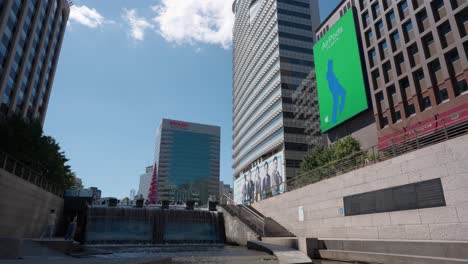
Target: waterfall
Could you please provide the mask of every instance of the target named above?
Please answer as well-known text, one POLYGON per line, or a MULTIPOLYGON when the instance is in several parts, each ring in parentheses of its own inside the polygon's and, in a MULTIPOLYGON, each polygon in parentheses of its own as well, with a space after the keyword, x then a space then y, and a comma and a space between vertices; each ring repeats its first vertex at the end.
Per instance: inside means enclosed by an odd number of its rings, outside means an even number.
POLYGON ((88 215, 86 229, 86 243, 93 244, 205 244, 224 243, 224 227, 223 218, 218 216, 218 212, 195 210, 163 210, 159 208, 139 208, 93 206, 88 208, 88 215))

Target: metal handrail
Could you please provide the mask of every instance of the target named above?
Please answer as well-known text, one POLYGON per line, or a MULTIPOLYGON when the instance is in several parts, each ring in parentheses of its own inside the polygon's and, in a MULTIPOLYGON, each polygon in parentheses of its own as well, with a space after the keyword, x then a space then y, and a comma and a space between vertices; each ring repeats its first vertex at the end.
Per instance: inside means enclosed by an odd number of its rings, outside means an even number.
MULTIPOLYGON (((253 215, 259 219, 261 219, 262 221, 266 218, 258 214, 257 213, 246 206, 242 204, 237 205, 240 206, 242 208, 243 208, 253 215)), ((231 198, 225 194, 222 195, 234 204, 232 205, 235 205, 235 201, 231 198)))
POLYGON ((47 179, 45 178, 44 174, 32 169, 28 166, 3 151, 0 150, 0 168, 20 178, 33 184, 46 191, 54 194, 58 196, 62 197, 62 191, 54 185, 49 183, 47 179))
POLYGON ((241 204, 237 205, 235 204, 234 200, 224 194, 223 195, 227 200, 231 201, 232 205, 236 205, 238 209, 237 213, 239 218, 241 217, 243 211, 247 212, 257 220, 253 221, 248 218, 243 218, 246 220, 254 226, 261 234, 261 235, 265 235, 265 217, 261 216, 246 206, 241 204))
MULTIPOLYGON (((327 164, 309 171, 300 174, 295 177, 276 185, 272 186, 263 192, 263 200, 281 194, 272 191, 284 185, 284 193, 319 181, 337 176, 363 167, 390 159, 401 155, 464 135, 468 134, 468 115, 462 115, 457 121, 457 123, 453 124, 453 116, 459 115, 462 111, 466 114, 467 109, 462 109, 442 118, 434 120, 414 129, 395 136, 385 141, 384 143, 391 142, 392 144, 382 148, 382 143, 369 148, 365 150, 355 152, 341 159, 333 161, 327 164), (426 130, 432 126, 433 130, 426 130), (452 123, 451 127, 446 125, 452 123)), ((252 203, 256 201, 249 201, 252 203)))

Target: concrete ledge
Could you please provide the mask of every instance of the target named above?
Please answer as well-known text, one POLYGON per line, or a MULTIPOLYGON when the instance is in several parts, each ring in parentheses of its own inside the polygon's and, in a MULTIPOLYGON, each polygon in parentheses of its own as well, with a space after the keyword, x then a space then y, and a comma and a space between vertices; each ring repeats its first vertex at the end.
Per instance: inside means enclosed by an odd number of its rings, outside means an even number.
POLYGON ((138 264, 170 264, 172 263, 172 259, 170 258, 162 258, 160 259, 155 259, 155 260, 139 262, 138 264))
POLYGON ((260 239, 264 242, 272 244, 284 246, 299 250, 304 253, 308 256, 313 259, 319 259, 320 257, 318 250, 319 250, 319 243, 318 239, 314 238, 289 237, 263 237, 260 239))
POLYGON ((40 244, 49 248, 65 254, 68 254, 79 251, 79 248, 81 248, 79 244, 71 240, 55 239, 51 239, 53 240, 32 240, 32 241, 40 244))
POLYGON ((384 264, 388 263, 411 264, 455 264, 468 263, 468 260, 464 259, 444 258, 428 257, 405 255, 391 254, 375 253, 352 251, 328 250, 320 250, 320 254, 323 259, 332 260, 352 262, 357 262, 355 261, 370 263, 380 263, 384 264))
POLYGON ((389 254, 408 255, 442 258, 464 259, 468 259, 468 242, 429 241, 417 241, 395 240, 322 240, 322 249, 345 251, 352 251, 389 254))
POLYGON ((283 246, 299 250, 299 243, 298 238, 294 237, 262 237, 261 240, 263 242, 271 244, 283 246))
POLYGON ((293 264, 306 263, 312 263, 312 260, 305 254, 300 251, 294 249, 286 246, 278 245, 257 241, 247 241, 247 248, 260 251, 266 252, 272 255, 276 256, 280 264, 295 263, 293 264))
POLYGON ((17 259, 19 256, 20 245, 20 241, 19 239, 11 238, 0 238, 0 259, 17 259))

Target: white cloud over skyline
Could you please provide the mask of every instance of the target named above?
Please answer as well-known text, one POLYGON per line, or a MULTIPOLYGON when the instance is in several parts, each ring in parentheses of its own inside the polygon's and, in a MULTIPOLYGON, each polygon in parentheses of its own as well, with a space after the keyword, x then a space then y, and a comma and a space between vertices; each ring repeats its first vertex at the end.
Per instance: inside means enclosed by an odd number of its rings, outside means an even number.
POLYGON ((152 7, 156 14, 153 20, 156 24, 157 31, 166 41, 181 44, 195 44, 200 43, 220 45, 224 48, 228 48, 231 44, 232 40, 232 29, 234 21, 234 16, 231 9, 231 5, 230 1, 222 0, 162 0, 160 4, 152 7))
POLYGON ((130 28, 130 36, 134 39, 140 41, 144 40, 145 30, 149 28, 153 28, 153 26, 148 20, 143 17, 139 17, 135 9, 123 9, 123 14, 122 16, 127 23, 129 24, 130 28))
MULTIPOLYGON (((159 34, 165 41, 181 45, 188 44, 190 45, 209 44, 221 46, 226 49, 229 48, 232 42, 232 30, 234 22, 234 16, 231 9, 230 1, 222 0, 162 0, 159 4, 150 7, 149 13, 153 15, 147 13, 146 17, 138 14, 136 9, 132 8, 123 8, 121 14, 122 23, 118 23, 127 30, 130 37, 138 41, 143 41, 145 37, 149 32, 159 34)), ((94 8, 83 5, 72 5, 69 20, 70 24, 77 23, 92 29, 102 27, 106 24, 112 24, 117 22, 106 18, 94 8)))
POLYGON ((80 6, 76 5, 74 5, 70 7, 69 23, 70 22, 75 22, 90 28, 96 28, 102 26, 106 21, 106 20, 96 9, 92 8, 90 8, 84 5, 80 6))

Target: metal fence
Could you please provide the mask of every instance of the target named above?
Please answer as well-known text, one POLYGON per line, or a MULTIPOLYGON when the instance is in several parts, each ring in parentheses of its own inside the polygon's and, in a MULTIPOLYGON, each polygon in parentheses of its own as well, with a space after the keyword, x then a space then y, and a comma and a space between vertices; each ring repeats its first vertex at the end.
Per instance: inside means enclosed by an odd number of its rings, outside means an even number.
POLYGON ((0 168, 41 188, 49 192, 61 197, 63 196, 63 190, 52 184, 50 184, 44 174, 30 168, 23 163, 19 161, 2 151, 0 151, 0 168))
POLYGON ((265 235, 265 217, 258 214, 246 205, 237 205, 229 196, 223 195, 226 199, 228 203, 219 205, 222 207, 234 216, 241 218, 247 221, 249 226, 259 235, 265 235))
MULTIPOLYGON (((282 183, 286 185, 285 192, 290 191, 330 178, 380 162, 423 148, 461 136, 468 134, 468 108, 461 111, 445 117, 436 119, 430 122, 426 122, 423 126, 397 135, 368 149, 356 152, 341 159, 329 163, 325 165, 299 175, 282 183), (454 117, 458 119, 454 125, 454 117)), ((263 190, 262 200, 278 195, 272 191, 278 186, 273 186, 267 190, 263 190)), ((254 202, 253 200, 246 203, 254 202)))

